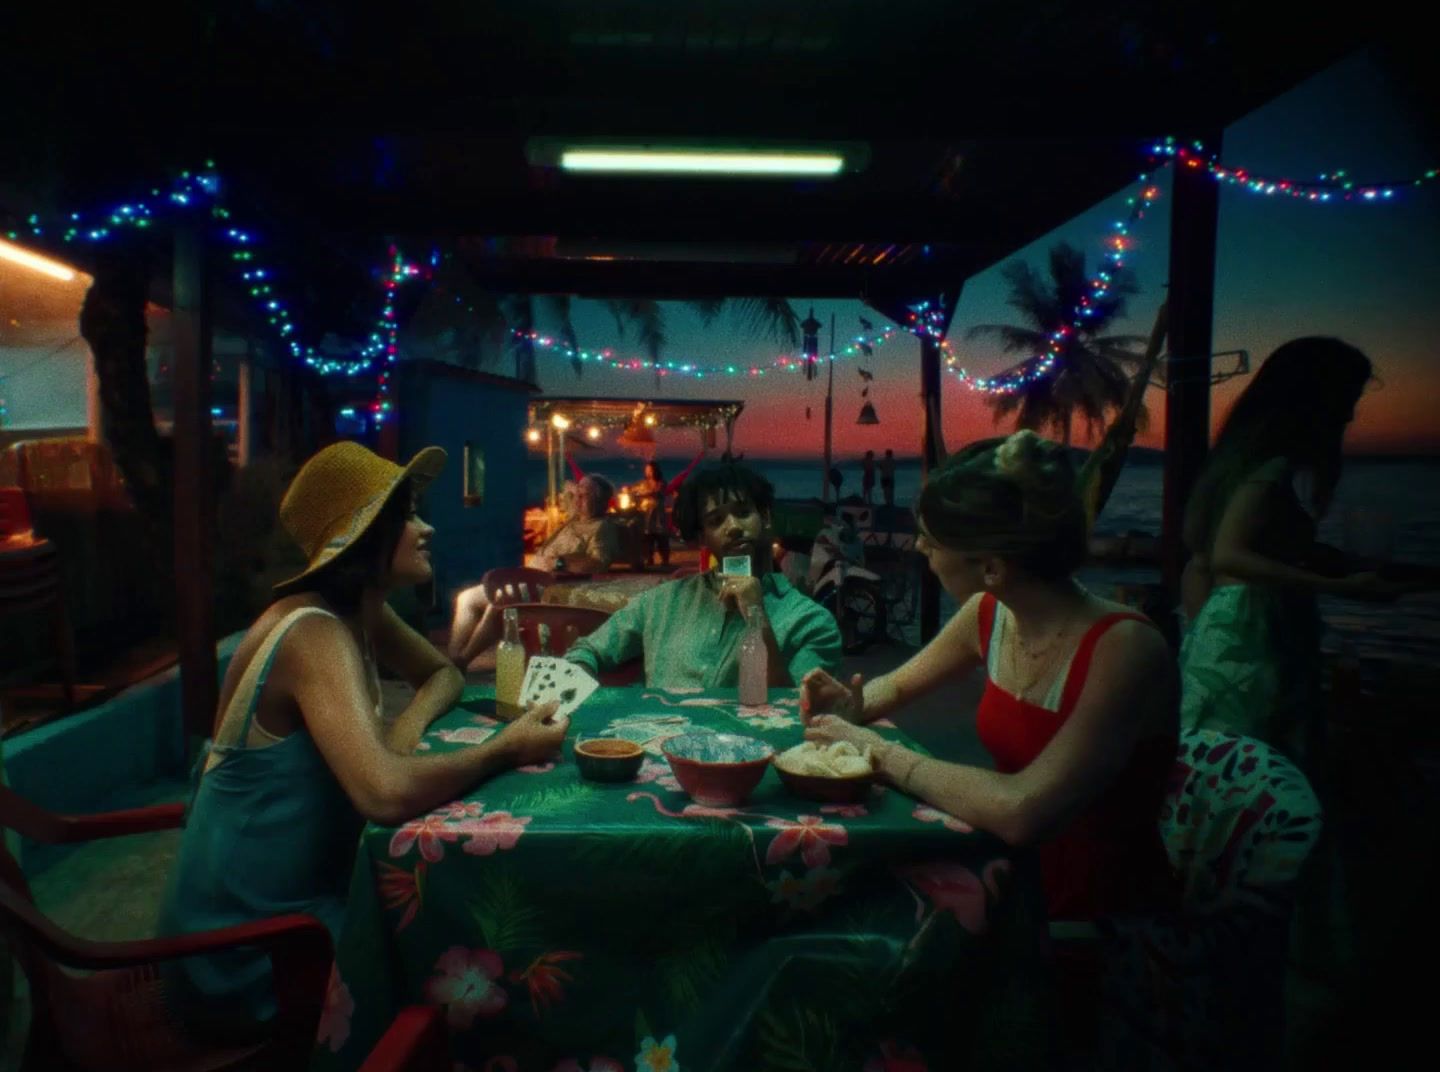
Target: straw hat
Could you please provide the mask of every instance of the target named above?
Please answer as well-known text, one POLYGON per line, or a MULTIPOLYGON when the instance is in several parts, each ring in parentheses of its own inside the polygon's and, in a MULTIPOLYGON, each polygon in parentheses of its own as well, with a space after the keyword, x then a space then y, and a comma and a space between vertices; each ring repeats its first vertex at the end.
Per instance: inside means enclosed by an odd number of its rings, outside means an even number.
POLYGON ((308 460, 293 479, 280 505, 280 521, 308 559, 308 566, 300 573, 273 586, 277 589, 288 587, 316 573, 361 538, 381 512, 392 493, 408 477, 418 493, 440 473, 447 456, 443 449, 433 446, 422 449, 403 467, 352 441, 341 441, 324 448, 308 460))

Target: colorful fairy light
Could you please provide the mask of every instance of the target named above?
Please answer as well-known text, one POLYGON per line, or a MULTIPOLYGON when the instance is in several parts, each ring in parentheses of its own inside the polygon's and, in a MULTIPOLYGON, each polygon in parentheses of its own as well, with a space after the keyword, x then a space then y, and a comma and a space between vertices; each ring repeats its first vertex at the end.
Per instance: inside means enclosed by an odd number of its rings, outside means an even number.
MULTIPOLYGON (((293 314, 277 288, 274 272, 261 261, 256 234, 230 222, 231 214, 222 201, 223 184, 212 160, 202 170, 182 172, 169 188, 153 187, 146 196, 122 203, 107 213, 70 213, 50 222, 33 213, 5 236, 57 239, 63 243, 104 241, 121 229, 147 230, 166 213, 208 205, 219 236, 230 248, 228 255, 258 312, 272 328, 289 355, 321 375, 351 377, 377 371, 377 390, 370 411, 378 425, 394 410, 389 395, 390 377, 398 357, 398 323, 394 300, 400 284, 421 274, 392 248, 389 265, 383 274, 385 295, 376 330, 353 356, 324 356, 311 344, 302 342, 293 314)), ((944 313, 925 304, 914 308, 906 329, 938 340, 950 371, 970 389, 988 394, 1009 393, 1053 373, 1072 333, 1082 328, 1110 287, 1111 272, 1121 267, 1132 245, 1130 231, 1159 193, 1142 174, 1140 192, 1128 199, 1130 211, 1106 240, 1104 261, 1067 324, 1056 327, 1044 351, 993 377, 976 377, 963 368, 944 333, 944 313)), ((1440 169, 1432 168, 1411 179, 1383 182, 1356 182, 1344 169, 1325 173, 1308 180, 1263 175, 1221 162, 1198 141, 1186 144, 1168 137, 1150 146, 1150 164, 1170 164, 1204 170, 1217 181, 1266 197, 1280 196, 1312 203, 1339 201, 1367 204, 1393 203, 1404 189, 1422 186, 1440 178, 1440 169)), ((759 378, 775 372, 805 372, 805 356, 782 356, 766 364, 717 364, 616 356, 612 350, 579 350, 534 331, 514 333, 545 350, 554 350, 571 359, 604 365, 612 369, 704 378, 744 376, 759 378)), ((889 327, 874 337, 859 336, 830 361, 869 353, 900 333, 889 327)))
MULTIPOLYGON (((593 350, 572 348, 562 340, 540 332, 515 330, 513 334, 515 338, 529 341, 535 348, 559 354, 567 359, 602 365, 612 370, 633 372, 650 371, 662 376, 688 376, 696 379, 743 376, 756 378, 780 372, 803 373, 808 360, 804 355, 781 355, 766 365, 739 363, 720 363, 617 355, 611 348, 593 350)), ((831 361, 843 360, 862 354, 869 356, 877 348, 904 333, 891 325, 875 335, 859 334, 838 353, 828 356, 831 361)))

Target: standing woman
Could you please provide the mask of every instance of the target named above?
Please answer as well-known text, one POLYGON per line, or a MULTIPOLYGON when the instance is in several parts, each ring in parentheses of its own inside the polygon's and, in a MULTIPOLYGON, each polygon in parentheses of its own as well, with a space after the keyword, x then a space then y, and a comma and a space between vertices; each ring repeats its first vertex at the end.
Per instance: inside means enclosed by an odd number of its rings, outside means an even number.
MULTIPOLYGON (((565 720, 546 721, 554 708, 533 708, 491 740, 467 749, 427 757, 412 754, 427 726, 457 702, 464 682, 458 670, 386 604, 389 592, 431 580, 429 542, 434 530, 416 515, 415 498, 443 467, 445 452, 429 446, 402 468, 353 442, 339 442, 315 454, 293 479, 280 507, 281 522, 309 560, 303 572, 277 587, 278 598, 252 625, 235 652, 222 686, 213 745, 196 788, 159 921, 162 935, 237 925, 293 912, 312 914, 338 935, 361 828, 366 820, 394 826, 458 797, 498 772, 546 758, 557 750, 566 732, 565 720), (380 663, 416 687, 414 698, 388 729, 381 721, 380 663)), ((268 958, 256 949, 179 961, 166 984, 178 1018, 195 1033, 210 1039, 249 1038, 275 1011, 268 958)))
POLYGON ((1232 408, 1188 503, 1183 536, 1192 555, 1183 580, 1184 607, 1191 623, 1181 654, 1183 728, 1208 728, 1262 739, 1298 756, 1304 730, 1320 716, 1321 621, 1316 598, 1323 594, 1375 601, 1391 599, 1413 589, 1368 572, 1354 572, 1343 554, 1316 542, 1316 525, 1329 508, 1341 473, 1343 440, 1357 403, 1372 375, 1371 363, 1361 351, 1335 338, 1306 337, 1284 343, 1266 360, 1232 408))
POLYGON ((647 565, 653 565, 655 556, 658 551, 662 566, 668 566, 670 557, 669 518, 666 503, 668 487, 658 464, 652 460, 646 463, 644 470, 644 479, 635 485, 640 507, 644 514, 644 529, 646 544, 647 565))

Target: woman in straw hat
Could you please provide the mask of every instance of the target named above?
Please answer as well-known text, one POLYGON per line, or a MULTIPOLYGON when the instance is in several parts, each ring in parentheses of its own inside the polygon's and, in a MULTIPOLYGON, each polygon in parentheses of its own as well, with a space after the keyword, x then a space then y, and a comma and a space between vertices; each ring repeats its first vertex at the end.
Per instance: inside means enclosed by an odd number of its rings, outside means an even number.
MULTIPOLYGON (((309 560, 305 570, 276 587, 278 598, 251 627, 233 656, 222 687, 213 746, 204 764, 161 915, 161 933, 183 933, 237 924, 293 912, 310 913, 338 935, 358 837, 364 819, 393 826, 454 799, 500 770, 543 760, 560 748, 567 726, 549 707, 530 709, 495 738, 473 747, 432 756, 412 755, 424 729, 458 700, 463 681, 459 671, 385 603, 390 590, 431 580, 428 542, 434 530, 415 514, 415 499, 443 467, 445 452, 429 446, 402 467, 350 441, 322 449, 301 468, 281 502, 280 520, 309 560), (381 723, 378 666, 381 662, 417 687, 414 699, 389 728, 381 723)), ((206 1035, 245 1033, 273 1013, 269 962, 263 953, 248 951, 209 959, 191 958, 171 981, 181 1016, 206 1035)))

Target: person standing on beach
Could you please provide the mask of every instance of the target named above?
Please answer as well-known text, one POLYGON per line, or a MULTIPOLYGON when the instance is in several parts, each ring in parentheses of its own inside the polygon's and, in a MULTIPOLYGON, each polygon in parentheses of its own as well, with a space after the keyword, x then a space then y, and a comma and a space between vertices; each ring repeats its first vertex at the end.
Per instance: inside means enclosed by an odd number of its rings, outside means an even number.
POLYGON ((893 508, 895 496, 895 461, 892 449, 887 448, 884 457, 879 463, 880 483, 885 506, 893 508))
POLYGON ((867 450, 863 458, 862 491, 864 501, 867 506, 873 506, 873 496, 876 474, 876 464, 873 450, 867 450))

